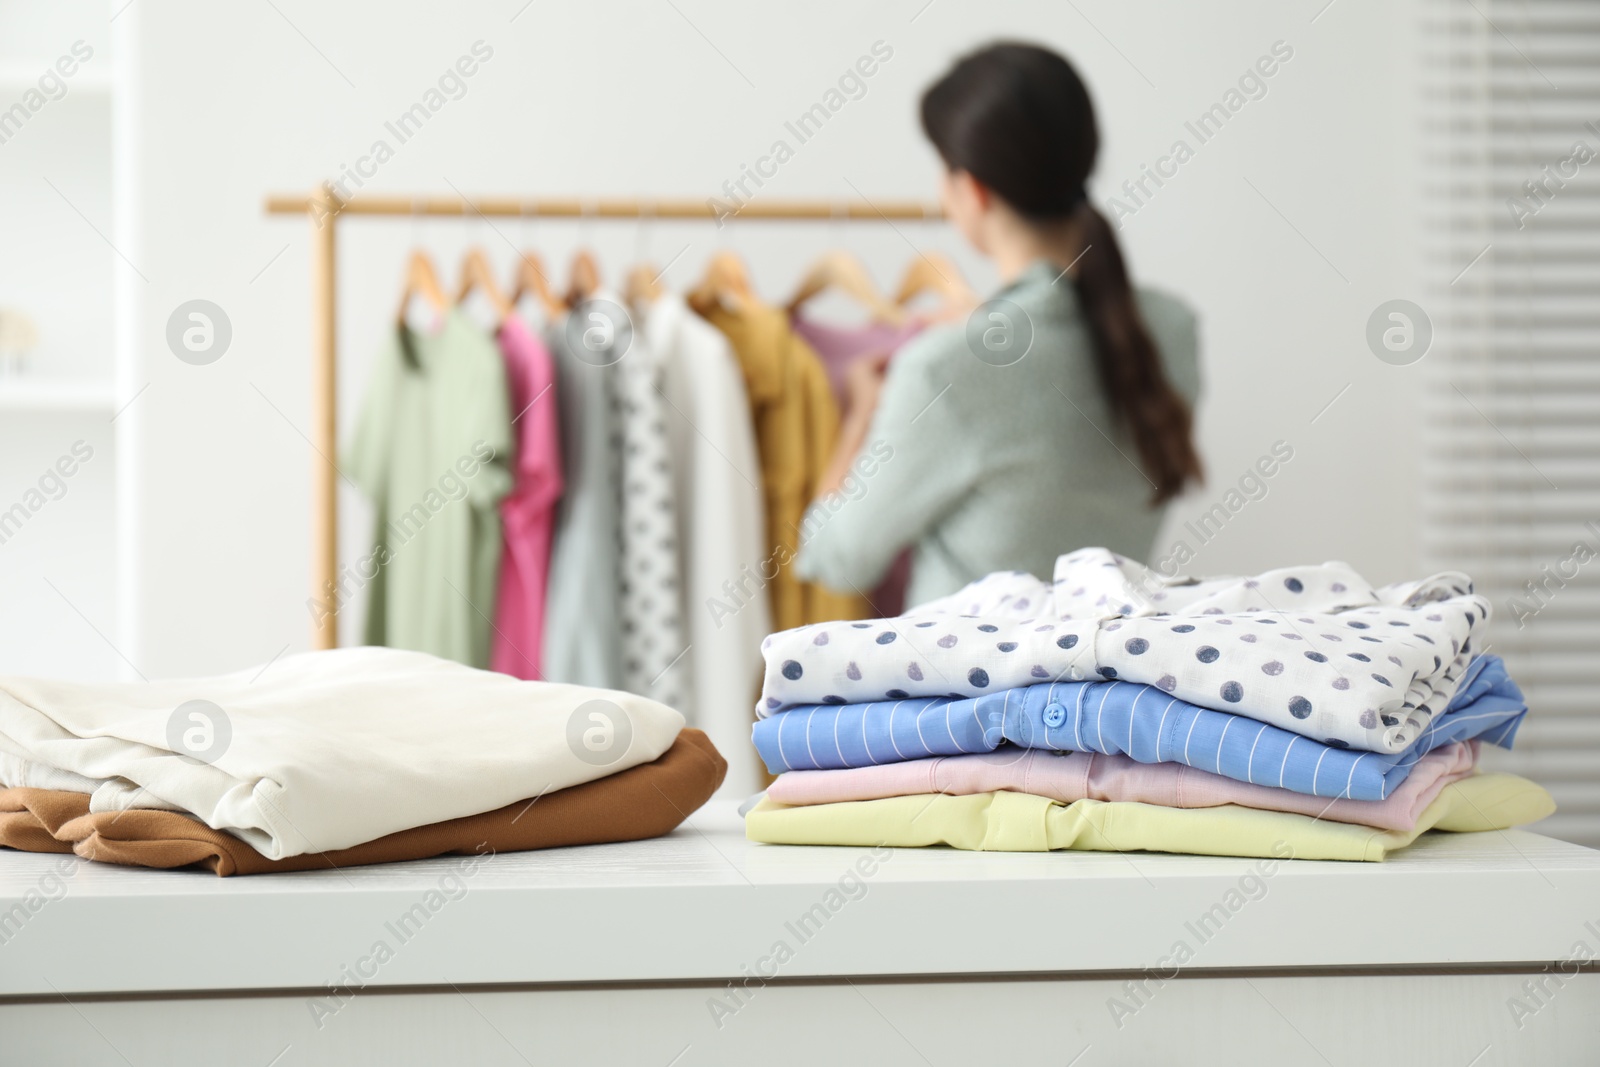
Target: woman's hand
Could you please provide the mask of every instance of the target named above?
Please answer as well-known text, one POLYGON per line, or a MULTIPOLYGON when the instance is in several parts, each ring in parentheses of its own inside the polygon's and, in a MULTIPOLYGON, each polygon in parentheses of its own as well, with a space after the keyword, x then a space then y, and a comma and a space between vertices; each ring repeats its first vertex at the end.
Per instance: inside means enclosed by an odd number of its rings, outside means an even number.
POLYGON ((846 371, 845 386, 847 406, 851 413, 860 412, 869 413, 876 409, 892 353, 884 352, 857 359, 846 371))
POLYGON ((848 367, 845 378, 845 409, 833 458, 816 487, 817 499, 839 491, 852 466, 866 441, 881 394, 887 369, 892 353, 884 353, 860 358, 848 367))

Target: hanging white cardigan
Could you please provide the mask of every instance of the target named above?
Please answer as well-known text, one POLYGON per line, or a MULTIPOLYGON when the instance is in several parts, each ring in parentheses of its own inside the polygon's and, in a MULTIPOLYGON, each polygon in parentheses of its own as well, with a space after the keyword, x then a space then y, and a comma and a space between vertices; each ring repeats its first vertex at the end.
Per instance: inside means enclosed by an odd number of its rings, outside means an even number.
POLYGON ((0 786, 49 780, 48 768, 95 780, 91 811, 154 807, 186 811, 215 829, 231 832, 271 859, 350 847, 396 831, 491 810, 605 776, 660 757, 685 724, 679 712, 632 694, 511 678, 415 652, 383 648, 356 648, 298 654, 266 666, 215 677, 138 683, 86 684, 0 676, 0 786))
POLYGON ((722 792, 743 797, 763 788, 765 775, 750 740, 750 696, 759 686, 761 667, 760 642, 772 629, 767 593, 748 577, 759 572, 768 555, 761 471, 744 380, 724 334, 691 311, 680 295, 663 293, 644 313, 644 335, 662 366, 668 444, 671 448, 673 487, 676 498, 688 671, 692 688, 687 710, 695 726, 705 730, 730 765, 722 792))

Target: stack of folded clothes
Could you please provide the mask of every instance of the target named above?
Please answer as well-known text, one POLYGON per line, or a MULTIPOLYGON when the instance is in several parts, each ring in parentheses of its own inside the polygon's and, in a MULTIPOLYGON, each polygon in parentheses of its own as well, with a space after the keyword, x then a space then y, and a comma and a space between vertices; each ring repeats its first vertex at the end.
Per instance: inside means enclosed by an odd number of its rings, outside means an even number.
POLYGON ((122 684, 83 684, 0 677, 0 846, 150 867, 204 866, 223 876, 640 839, 667 833, 707 800, 722 782, 727 765, 708 739, 669 707, 631 694, 516 679, 413 652, 380 647, 305 653, 236 674, 200 679, 122 684))
POLYGON ((765 641, 766 677, 753 738, 776 782, 746 817, 747 837, 772 844, 947 845, 965 849, 1155 851, 1216 855, 1376 861, 1428 830, 1488 830, 1535 822, 1555 810, 1547 792, 1523 778, 1475 771, 1481 743, 1510 747, 1527 708, 1499 657, 1474 653, 1490 607, 1461 573, 1375 588, 1344 564, 1284 568, 1249 578, 1168 578, 1101 548, 1061 556, 1051 583, 1020 572, 995 574, 896 619, 818 624, 777 633, 765 641))

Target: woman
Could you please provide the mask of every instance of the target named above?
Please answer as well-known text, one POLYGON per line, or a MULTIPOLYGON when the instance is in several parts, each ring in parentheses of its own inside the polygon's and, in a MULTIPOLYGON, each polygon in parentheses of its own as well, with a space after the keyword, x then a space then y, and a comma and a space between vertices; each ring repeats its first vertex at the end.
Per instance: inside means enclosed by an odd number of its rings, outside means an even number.
POLYGON ((989 572, 1018 569, 1049 577, 1058 554, 1096 544, 1136 559, 1149 558, 1166 502, 1203 475, 1192 435, 1191 406, 1198 392, 1195 317, 1174 297, 1131 287, 1111 226, 1086 198, 1085 185, 1095 161, 1099 140, 1089 93, 1067 60, 1045 48, 999 43, 965 57, 925 93, 921 103, 922 126, 946 165, 941 194, 947 215, 976 250, 993 259, 1005 285, 964 323, 927 331, 887 360, 856 364, 850 383, 841 444, 802 528, 801 576, 843 590, 870 590, 905 546, 915 549, 908 605, 944 596, 989 572))

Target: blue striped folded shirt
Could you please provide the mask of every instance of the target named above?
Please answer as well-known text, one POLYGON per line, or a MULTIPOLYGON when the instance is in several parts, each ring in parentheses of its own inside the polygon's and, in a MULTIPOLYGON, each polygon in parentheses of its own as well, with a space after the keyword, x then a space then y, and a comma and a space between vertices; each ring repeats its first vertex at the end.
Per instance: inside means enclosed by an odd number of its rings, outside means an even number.
POLYGON ((1152 686, 1125 682, 1064 682, 1035 685, 964 699, 929 698, 790 708, 754 724, 753 740, 770 772, 860 767, 938 756, 991 751, 1004 742, 1027 748, 1124 754, 1143 763, 1177 762, 1239 780, 1324 797, 1384 800, 1425 753, 1447 743, 1474 737, 1509 749, 1527 708, 1521 691, 1508 676, 1501 657, 1489 655, 1474 659, 1449 705, 1405 752, 1388 754, 1339 748, 1240 715, 1197 707, 1152 686))

